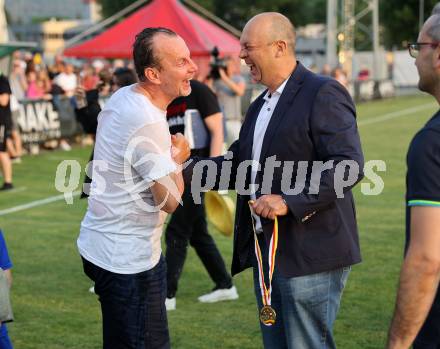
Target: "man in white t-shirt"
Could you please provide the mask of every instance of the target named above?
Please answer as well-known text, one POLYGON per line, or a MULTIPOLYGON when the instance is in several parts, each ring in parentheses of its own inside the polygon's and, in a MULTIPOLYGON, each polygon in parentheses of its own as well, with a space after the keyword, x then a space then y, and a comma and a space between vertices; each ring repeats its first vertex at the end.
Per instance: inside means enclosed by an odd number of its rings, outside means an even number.
POLYGON ((63 89, 63 90, 68 97, 72 97, 77 86, 77 77, 74 71, 74 66, 71 64, 66 64, 65 66, 65 70, 59 74, 54 78, 54 82, 63 89))
POLYGON ((189 95, 191 89, 189 81, 198 69, 190 58, 190 53, 183 39, 170 30, 163 28, 146 28, 137 35, 133 48, 133 56, 139 83, 119 89, 107 102, 99 116, 94 154, 93 175, 87 212, 82 222, 77 245, 83 260, 85 273, 95 282, 95 291, 100 300, 103 320, 103 348, 170 348, 165 306, 166 290, 166 269, 161 250, 162 227, 167 213, 173 212, 178 205, 183 191, 183 180, 179 167, 189 156, 188 143, 181 134, 170 136, 166 116, 166 107, 176 97, 189 95))

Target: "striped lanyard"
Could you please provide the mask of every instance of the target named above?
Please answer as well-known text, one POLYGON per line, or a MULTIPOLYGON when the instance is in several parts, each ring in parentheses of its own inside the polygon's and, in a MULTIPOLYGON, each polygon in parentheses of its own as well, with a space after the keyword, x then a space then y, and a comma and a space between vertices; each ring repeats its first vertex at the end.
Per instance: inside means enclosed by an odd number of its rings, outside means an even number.
POLYGON ((264 278, 263 261, 260 245, 259 247, 257 234, 256 232, 254 218, 252 214, 254 212, 252 206, 253 201, 248 201, 251 212, 252 226, 253 228, 255 244, 255 252, 258 264, 259 282, 263 306, 260 315, 261 320, 266 326, 270 326, 274 324, 276 315, 275 312, 271 306, 272 278, 275 266, 275 261, 278 242, 278 222, 277 217, 275 217, 272 235, 270 240, 268 257, 269 269, 269 283, 267 288, 264 278), (265 317, 263 313, 268 313, 265 317))

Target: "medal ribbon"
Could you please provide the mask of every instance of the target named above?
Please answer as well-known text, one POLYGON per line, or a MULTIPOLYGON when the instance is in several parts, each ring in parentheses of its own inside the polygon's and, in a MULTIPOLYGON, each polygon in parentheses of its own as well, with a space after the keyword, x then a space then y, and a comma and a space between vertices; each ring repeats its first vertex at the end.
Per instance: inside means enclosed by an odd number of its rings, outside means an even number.
POLYGON ((259 280, 260 287, 262 298, 263 306, 271 306, 271 296, 272 288, 271 284, 275 265, 275 260, 278 242, 278 222, 277 217, 275 217, 272 235, 270 240, 268 260, 269 266, 269 286, 267 287, 264 279, 263 264, 262 256, 255 228, 252 205, 252 201, 249 201, 249 206, 251 211, 252 225, 254 234, 255 246, 255 252, 257 259, 258 264, 259 280))

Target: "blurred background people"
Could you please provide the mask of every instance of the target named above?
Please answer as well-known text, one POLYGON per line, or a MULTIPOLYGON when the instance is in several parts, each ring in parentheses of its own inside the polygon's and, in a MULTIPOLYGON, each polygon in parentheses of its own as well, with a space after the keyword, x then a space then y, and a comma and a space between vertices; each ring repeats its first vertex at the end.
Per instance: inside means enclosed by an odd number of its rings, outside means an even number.
POLYGON ((59 73, 54 79, 54 82, 63 89, 64 93, 67 97, 72 97, 77 86, 77 77, 74 71, 74 66, 71 64, 65 64, 64 66, 64 70, 59 73))
POLYGON ((331 75, 331 76, 336 80, 342 85, 346 88, 348 87, 348 79, 346 74, 344 70, 340 67, 336 67, 332 70, 331 75))
MULTIPOLYGON (((96 88, 87 91, 84 86, 80 85, 76 88, 75 93, 76 108, 75 109, 76 118, 83 128, 84 132, 85 133, 95 139, 96 132, 98 124, 98 116, 101 110, 99 99, 102 96, 107 96, 111 85, 112 93, 124 86, 128 86, 137 82, 137 77, 133 70, 126 68, 117 68, 109 82, 107 74, 99 74, 103 79, 98 81, 96 88)), ((87 186, 91 183, 92 172, 90 168, 90 176, 86 175, 83 183, 87 186)), ((81 194, 81 198, 88 197, 88 190, 83 190, 81 194)), ((91 155, 89 161, 93 161, 93 149, 91 155)), ((93 293, 93 287, 89 290, 93 293)))
POLYGON ((11 138, 12 121, 10 105, 10 99, 11 91, 9 83, 7 77, 1 73, 0 78, 0 163, 4 182, 2 187, 0 187, 1 191, 13 189, 12 178, 12 165, 10 157, 7 148, 7 140, 11 138))
POLYGON ((27 84, 25 73, 26 63, 19 59, 14 59, 12 65, 12 69, 9 77, 9 81, 12 93, 10 97, 11 116, 12 120, 11 138, 8 141, 8 149, 15 162, 21 162, 21 157, 23 152, 22 141, 20 134, 18 123, 18 119, 20 111, 19 101, 20 101, 26 98, 27 84))
POLYGON ((241 98, 244 94, 246 89, 245 79, 240 75, 239 64, 240 63, 228 56, 223 58, 225 64, 225 68, 219 67, 218 72, 218 77, 214 75, 213 78, 214 78, 212 86, 216 94, 226 122, 226 139, 228 144, 232 144, 238 137, 241 126, 242 119, 241 104, 241 98))

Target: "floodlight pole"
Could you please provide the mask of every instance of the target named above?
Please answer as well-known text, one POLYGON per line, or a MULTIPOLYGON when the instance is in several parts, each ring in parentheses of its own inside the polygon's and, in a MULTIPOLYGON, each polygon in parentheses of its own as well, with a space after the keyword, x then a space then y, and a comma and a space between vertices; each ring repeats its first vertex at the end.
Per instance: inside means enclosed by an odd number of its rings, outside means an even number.
POLYGON ((333 67, 337 65, 337 21, 337 0, 327 0, 327 17, 326 40, 326 63, 333 67))
POLYGON ((373 75, 374 83, 373 98, 380 98, 380 88, 379 90, 381 76, 380 71, 379 43, 379 17, 378 0, 371 0, 370 4, 372 13, 373 45, 373 75))
POLYGON ((353 58, 355 46, 355 40, 354 42, 355 32, 355 26, 356 22, 355 17, 355 0, 342 0, 342 4, 343 24, 344 22, 343 31, 344 36, 341 45, 341 51, 342 55, 340 58, 340 62, 347 75, 349 79, 353 79, 353 58))

